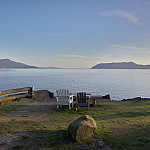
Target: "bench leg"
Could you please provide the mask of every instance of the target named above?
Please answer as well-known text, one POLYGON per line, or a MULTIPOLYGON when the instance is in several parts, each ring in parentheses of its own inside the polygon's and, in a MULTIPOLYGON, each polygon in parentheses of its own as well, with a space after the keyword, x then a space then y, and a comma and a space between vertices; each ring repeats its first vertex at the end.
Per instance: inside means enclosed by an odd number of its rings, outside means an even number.
POLYGON ((71 109, 71 104, 69 102, 69 109, 71 109))
POLYGON ((78 108, 76 105, 76 112, 78 108))

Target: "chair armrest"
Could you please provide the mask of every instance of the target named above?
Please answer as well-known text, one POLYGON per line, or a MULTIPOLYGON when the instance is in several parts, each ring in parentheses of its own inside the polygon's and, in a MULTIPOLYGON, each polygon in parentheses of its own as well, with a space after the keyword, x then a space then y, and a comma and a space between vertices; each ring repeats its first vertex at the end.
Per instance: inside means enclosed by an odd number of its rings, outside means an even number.
POLYGON ((69 98, 70 101, 73 102, 73 96, 75 95, 70 95, 69 98))
POLYGON ((87 100, 91 98, 91 95, 89 95, 87 96, 86 97, 87 100))

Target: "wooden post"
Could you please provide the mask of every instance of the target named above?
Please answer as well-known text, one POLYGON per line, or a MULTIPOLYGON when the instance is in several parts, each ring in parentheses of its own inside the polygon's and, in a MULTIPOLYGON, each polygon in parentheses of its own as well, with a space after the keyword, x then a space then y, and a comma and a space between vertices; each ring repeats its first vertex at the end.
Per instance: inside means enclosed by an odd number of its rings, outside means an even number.
POLYGON ((29 96, 32 98, 33 87, 30 87, 30 89, 28 91, 29 96))
POLYGON ((93 106, 96 106, 96 99, 93 99, 93 106))
POLYGON ((90 104, 90 98, 89 96, 88 103, 88 110, 89 112, 90 104))

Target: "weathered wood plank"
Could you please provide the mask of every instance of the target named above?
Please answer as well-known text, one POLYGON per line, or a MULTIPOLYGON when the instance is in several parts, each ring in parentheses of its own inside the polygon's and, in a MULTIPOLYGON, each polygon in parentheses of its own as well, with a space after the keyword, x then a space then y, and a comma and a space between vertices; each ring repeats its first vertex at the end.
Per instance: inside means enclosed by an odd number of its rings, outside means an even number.
POLYGON ((32 96, 28 93, 23 93, 21 94, 17 94, 4 97, 0 98, 0 102, 11 100, 19 98, 24 98, 25 97, 32 96))
POLYGON ((23 87, 25 88, 12 89, 8 90, 0 91, 0 95, 3 95, 15 93, 27 91, 30 91, 31 94, 32 90, 33 87, 23 87))

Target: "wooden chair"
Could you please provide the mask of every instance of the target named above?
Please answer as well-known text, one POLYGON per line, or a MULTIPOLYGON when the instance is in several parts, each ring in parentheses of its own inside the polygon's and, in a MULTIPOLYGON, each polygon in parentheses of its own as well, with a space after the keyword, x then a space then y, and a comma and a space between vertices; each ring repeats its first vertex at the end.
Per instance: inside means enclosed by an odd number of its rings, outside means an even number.
POLYGON ((84 92, 79 92, 78 94, 77 92, 76 105, 76 112, 79 106, 80 107, 88 107, 88 111, 89 109, 90 101, 90 97, 87 97, 86 93, 84 92))
POLYGON ((61 90, 56 90, 57 96, 56 95, 57 103, 57 108, 59 108, 59 106, 66 105, 70 106, 69 107, 70 110, 71 108, 71 103, 73 108, 73 99, 74 98, 70 97, 69 91, 64 89, 59 89, 61 90))

